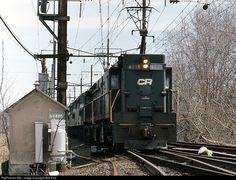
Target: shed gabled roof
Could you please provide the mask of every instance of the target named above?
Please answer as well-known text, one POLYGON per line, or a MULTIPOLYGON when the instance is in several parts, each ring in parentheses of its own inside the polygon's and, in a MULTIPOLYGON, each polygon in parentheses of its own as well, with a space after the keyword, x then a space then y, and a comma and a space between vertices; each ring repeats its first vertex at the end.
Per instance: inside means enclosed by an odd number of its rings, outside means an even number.
POLYGON ((22 102, 26 99, 33 95, 38 93, 46 98, 50 101, 61 107, 62 109, 67 110, 68 110, 68 108, 62 104, 57 101, 56 101, 46 94, 37 88, 36 88, 30 92, 19 100, 5 110, 5 112, 8 112, 12 110, 10 109, 12 109, 16 106, 22 102))

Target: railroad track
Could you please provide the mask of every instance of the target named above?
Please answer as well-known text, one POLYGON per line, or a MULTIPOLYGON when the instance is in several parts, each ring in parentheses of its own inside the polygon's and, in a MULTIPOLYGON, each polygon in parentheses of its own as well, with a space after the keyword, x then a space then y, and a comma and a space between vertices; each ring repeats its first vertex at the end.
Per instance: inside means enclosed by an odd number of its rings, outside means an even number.
POLYGON ((164 173, 163 172, 159 166, 162 166, 171 168, 179 171, 183 173, 189 173, 189 175, 194 175, 217 176, 236 176, 236 168, 235 157, 223 157, 212 157, 200 156, 196 154, 178 150, 168 149, 162 149, 164 150, 159 150, 154 154, 156 155, 149 155, 138 152, 131 152, 131 153, 136 154, 131 156, 134 156, 142 158, 142 160, 137 160, 147 164, 149 163, 153 165, 143 165, 151 172, 155 172, 150 174, 154 175, 169 175, 164 173), (154 167, 159 167, 155 169, 154 167))
POLYGON ((209 157, 202 155, 201 156, 193 153, 184 152, 172 150, 163 150, 159 151, 159 154, 172 153, 173 153, 177 154, 191 158, 207 163, 211 164, 215 166, 220 167, 224 169, 226 169, 230 171, 236 172, 236 160, 235 158, 219 157, 209 157))
POLYGON ((146 171, 147 171, 152 175, 158 176, 156 175, 162 176, 166 176, 165 172, 159 167, 157 166, 156 165, 145 158, 144 159, 143 155, 135 152, 129 151, 127 151, 127 156, 131 157, 133 159, 138 162, 138 163, 142 165, 142 167, 146 169, 146 171))
POLYGON ((87 176, 147 176, 150 174, 146 172, 131 159, 126 156, 123 155, 107 156, 90 157, 81 155, 74 153, 73 154, 78 161, 79 161, 83 160, 84 164, 82 165, 78 165, 75 163, 69 168, 64 172, 59 173, 62 176, 70 175, 77 176, 82 176, 80 175, 87 176))
POLYGON ((236 175, 235 166, 236 168, 236 163, 228 160, 221 160, 209 157, 202 157, 198 155, 195 155, 183 153, 177 151, 167 150, 159 150, 158 154, 156 155, 167 158, 167 160, 175 160, 175 166, 181 168, 178 170, 188 170, 189 173, 191 173, 199 175, 231 175, 235 176, 236 175), (189 171, 187 168, 185 167, 189 167, 189 171))
MULTIPOLYGON (((97 171, 95 174, 99 174, 113 176, 123 176, 136 175, 141 173, 142 175, 166 176, 198 175, 213 176, 236 176, 236 147, 232 146, 219 146, 203 144, 178 143, 174 143, 168 144, 167 149, 159 149, 152 154, 145 154, 139 151, 127 151, 126 155, 130 157, 128 158, 122 155, 117 155, 111 158, 99 159, 101 158, 93 158, 85 156, 85 157, 75 154, 80 160, 83 159, 92 162, 91 167, 86 170, 89 174, 93 175, 94 173, 89 173, 97 169, 97 171), (209 157, 205 155, 199 155, 198 153, 199 149, 204 146, 208 148, 208 149, 213 151, 213 156, 209 157), (149 172, 143 174, 141 169, 145 169, 143 172, 149 172), (133 160, 138 163, 132 163, 133 160), (134 164, 140 164, 138 166, 134 164)), ((74 174, 80 173, 79 171, 83 171, 84 167, 85 166, 73 167, 78 170, 80 170, 74 174)), ((87 174, 86 172, 83 174, 87 174)))
POLYGON ((201 148, 202 147, 206 147, 211 150, 218 152, 231 154, 236 156, 236 146, 225 146, 213 145, 205 144, 189 143, 181 142, 177 142, 175 143, 168 143, 168 148, 176 149, 177 148, 184 148, 188 149, 197 150, 201 148))

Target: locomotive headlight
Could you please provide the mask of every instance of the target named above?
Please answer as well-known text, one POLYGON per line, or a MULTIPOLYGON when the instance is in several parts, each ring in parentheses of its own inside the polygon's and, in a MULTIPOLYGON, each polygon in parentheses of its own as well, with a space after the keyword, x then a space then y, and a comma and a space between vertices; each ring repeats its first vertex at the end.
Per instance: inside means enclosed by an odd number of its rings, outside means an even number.
POLYGON ((143 69, 149 69, 149 65, 147 64, 143 64, 143 69))
POLYGON ((143 62, 143 64, 148 64, 149 62, 149 60, 148 59, 144 59, 143 62))
POLYGON ((142 70, 150 70, 150 63, 148 59, 144 59, 142 62, 141 67, 142 70))

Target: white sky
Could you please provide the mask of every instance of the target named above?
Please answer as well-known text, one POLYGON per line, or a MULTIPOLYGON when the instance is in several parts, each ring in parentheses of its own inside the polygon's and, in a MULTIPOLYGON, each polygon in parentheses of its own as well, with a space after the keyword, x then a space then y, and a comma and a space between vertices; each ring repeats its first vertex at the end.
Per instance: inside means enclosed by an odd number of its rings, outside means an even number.
MULTIPOLYGON (((5 27, 1 21, 0 24, 0 53, 1 61, 0 65, 2 68, 2 61, 3 55, 5 60, 4 77, 5 82, 4 87, 10 87, 9 95, 11 104, 22 97, 34 88, 34 82, 38 79, 38 75, 41 71, 41 64, 26 53, 15 41, 5 27), (2 41, 4 41, 4 55, 2 51, 2 41)), ((0 0, 0 13, 8 25, 21 42, 34 54, 38 54, 45 50, 52 50, 52 37, 50 34, 38 19, 37 14, 37 0, 0 0)), ((97 44, 101 39, 101 32, 96 33, 100 27, 100 16, 98 6, 98 0, 88 1, 82 0, 83 8, 83 16, 79 21, 79 11, 80 7, 78 2, 69 2, 68 14, 71 20, 68 24, 68 47, 79 49, 90 52, 94 52, 94 48, 101 48, 101 45, 97 44), (92 39, 92 41, 87 40, 92 39)), ((157 38, 163 30, 182 12, 181 16, 185 16, 193 7, 197 5, 196 0, 189 5, 189 1, 171 5, 168 0, 166 9, 164 9, 164 0, 151 0, 152 4, 156 10, 152 11, 150 26, 153 30, 150 35, 155 35, 157 38), (155 21, 159 16, 163 9, 164 11, 157 22, 155 21)), ((114 26, 114 33, 111 38, 112 48, 132 49, 137 47, 139 45, 140 41, 139 33, 134 33, 133 37, 130 32, 137 28, 131 20, 121 33, 119 33, 121 28, 114 26)), ((83 63, 83 58, 71 59, 74 64, 68 64, 68 74, 72 74, 68 78, 68 82, 79 83, 81 71, 90 71, 90 65, 96 63, 98 59, 86 59, 86 63, 83 63)), ((107 18, 107 9, 105 9, 108 0, 102 0, 103 4, 103 22, 105 22, 107 18)), ((121 24, 124 20, 124 19, 129 17, 127 11, 123 10, 121 16, 117 22, 121 24)), ((111 14, 120 1, 118 0, 111 0, 110 4, 111 4, 110 12, 111 14)), ((115 12, 110 22, 110 27, 111 29, 118 16, 118 12, 115 12)), ((99 63, 97 63, 94 70, 97 71, 104 71, 99 63)), ((47 60, 47 66, 50 73, 51 70, 51 60, 47 60)), ((108 24, 104 25, 104 37, 106 37, 108 24)), ((53 7, 53 3, 51 1, 49 11, 52 12, 53 7)), ((199 9, 203 5, 198 3, 199 9)), ((150 38, 148 43, 152 43, 152 39, 150 38)), ((121 12, 121 6, 117 9, 121 12)), ((180 19, 179 17, 176 21, 177 24, 180 19)), ((83 80, 89 82, 89 78, 83 80)), ((201 2, 205 2, 207 0, 202 0, 201 2)))

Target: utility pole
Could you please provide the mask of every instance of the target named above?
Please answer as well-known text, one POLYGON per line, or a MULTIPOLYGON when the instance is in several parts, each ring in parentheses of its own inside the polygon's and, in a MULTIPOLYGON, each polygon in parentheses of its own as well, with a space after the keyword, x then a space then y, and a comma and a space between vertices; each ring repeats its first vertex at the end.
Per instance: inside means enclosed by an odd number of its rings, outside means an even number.
MULTIPOLYGON (((152 7, 147 6, 147 0, 142 0, 142 3, 140 3, 136 0, 136 2, 138 6, 136 7, 127 7, 128 12, 130 15, 138 30, 133 30, 132 33, 135 31, 139 31, 141 37, 140 54, 145 54, 146 52, 146 37, 151 37, 149 36, 148 35, 148 25, 150 16, 152 9, 152 7)), ((154 38, 153 35, 152 37, 154 38)))
POLYGON ((143 0, 143 5, 142 10, 143 8, 142 19, 142 29, 140 31, 140 35, 142 36, 141 45, 140 54, 145 54, 146 52, 146 38, 148 34, 148 31, 146 25, 146 7, 147 9, 146 4, 146 0, 143 0))
POLYGON ((90 77, 91 75, 90 84, 92 88, 93 85, 93 65, 91 65, 91 73, 90 77))
MULTIPOLYGON (((67 77, 67 60, 68 62, 70 56, 67 49, 67 22, 71 19, 69 18, 71 17, 67 16, 67 11, 68 1, 80 2, 81 3, 83 1, 79 0, 37 0, 38 2, 38 6, 37 13, 39 17, 39 18, 42 23, 52 35, 54 37, 53 48, 53 54, 45 54, 35 55, 35 57, 44 59, 49 58, 53 58, 53 69, 52 67, 53 74, 52 72, 53 81, 52 86, 53 84, 53 98, 54 96, 55 72, 55 67, 56 57, 57 59, 57 101, 61 103, 66 106, 67 104, 67 99, 66 94, 68 86, 67 77), (50 6, 50 1, 54 3, 54 7, 53 14, 48 14, 48 10, 50 6), (55 31, 55 21, 59 22, 58 23, 58 33, 56 36, 55 31), (50 27, 46 22, 47 21, 53 21, 53 31, 50 27), (58 2, 58 12, 56 15, 55 10, 55 2, 58 2), (56 51, 56 40, 57 42, 57 54, 56 51)), ((96 57, 94 56, 86 56, 86 54, 84 57, 96 57)), ((82 91, 82 82, 81 84, 81 93, 82 91)), ((76 56, 78 57, 82 57, 81 55, 76 56)), ((73 57, 77 57, 75 56, 72 55, 73 57)))
MULTIPOLYGON (((67 20, 62 18, 58 22, 58 54, 57 75, 58 80, 57 81, 57 101, 58 101, 64 105, 66 106, 67 104, 66 90, 67 90, 67 65, 68 58, 69 56, 67 48, 67 20)), ((63 17, 67 17, 67 0, 59 0, 58 8, 58 12, 59 16, 63 17)))

